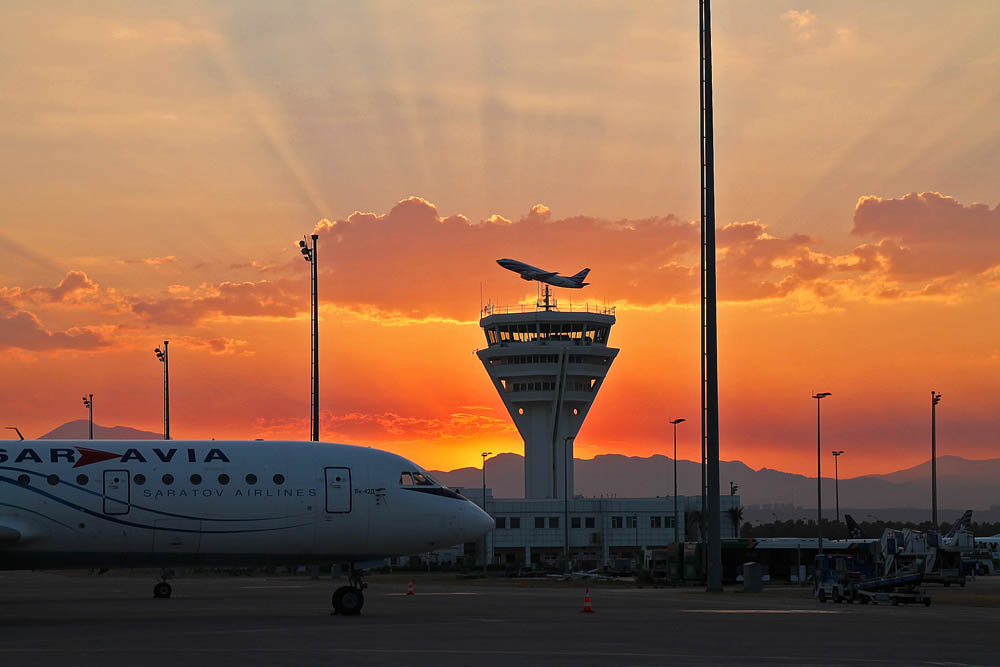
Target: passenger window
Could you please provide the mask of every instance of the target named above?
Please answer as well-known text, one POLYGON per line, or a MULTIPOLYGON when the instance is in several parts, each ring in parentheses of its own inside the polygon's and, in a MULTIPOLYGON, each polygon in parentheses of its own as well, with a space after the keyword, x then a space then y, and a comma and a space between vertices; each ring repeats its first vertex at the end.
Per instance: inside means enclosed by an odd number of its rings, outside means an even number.
POLYGON ((400 486, 412 486, 414 483, 411 474, 408 472, 402 472, 400 479, 400 486))

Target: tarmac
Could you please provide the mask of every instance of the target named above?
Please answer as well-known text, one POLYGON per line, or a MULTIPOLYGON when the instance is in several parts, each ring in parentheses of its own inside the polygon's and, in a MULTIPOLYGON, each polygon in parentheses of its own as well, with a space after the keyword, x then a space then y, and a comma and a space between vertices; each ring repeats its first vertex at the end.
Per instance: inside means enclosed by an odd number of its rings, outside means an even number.
POLYGON ((737 585, 718 595, 691 588, 652 588, 589 582, 595 614, 582 613, 586 582, 536 582, 504 579, 460 580, 451 575, 413 575, 415 596, 406 596, 407 573, 371 576, 361 617, 331 616, 330 595, 344 580, 312 580, 305 576, 191 576, 174 579, 172 599, 152 599, 153 573, 106 573, 0 572, 0 665, 143 665, 385 665, 676 665, 1000 665, 1000 577, 978 579, 964 588, 927 587, 934 600, 932 606, 818 604, 803 588, 773 586, 758 594, 742 593, 737 585))

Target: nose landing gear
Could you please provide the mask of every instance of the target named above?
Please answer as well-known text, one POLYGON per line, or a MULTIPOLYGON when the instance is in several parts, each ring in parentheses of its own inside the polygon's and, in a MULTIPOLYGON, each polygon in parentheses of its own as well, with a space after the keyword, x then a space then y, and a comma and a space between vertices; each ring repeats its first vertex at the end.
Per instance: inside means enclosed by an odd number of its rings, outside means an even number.
POLYGON ((350 584, 339 588, 333 593, 332 600, 332 604, 334 608, 333 614, 348 615, 359 615, 364 604, 364 597, 363 590, 368 586, 363 580, 361 573, 352 569, 349 580, 350 584))
POLYGON ((170 570, 164 568, 161 572, 160 581, 154 585, 153 594, 155 599, 167 599, 171 597, 172 589, 171 585, 166 581, 175 574, 170 570))

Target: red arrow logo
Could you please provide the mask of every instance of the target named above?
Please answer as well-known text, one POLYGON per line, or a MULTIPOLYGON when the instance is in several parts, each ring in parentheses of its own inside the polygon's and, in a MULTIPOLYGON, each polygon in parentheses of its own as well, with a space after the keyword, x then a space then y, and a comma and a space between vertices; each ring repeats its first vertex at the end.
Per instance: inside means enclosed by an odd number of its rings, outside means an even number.
POLYGON ((80 454, 80 457, 72 468, 75 468, 112 459, 117 459, 122 458, 120 454, 113 453, 77 446, 76 448, 80 454))

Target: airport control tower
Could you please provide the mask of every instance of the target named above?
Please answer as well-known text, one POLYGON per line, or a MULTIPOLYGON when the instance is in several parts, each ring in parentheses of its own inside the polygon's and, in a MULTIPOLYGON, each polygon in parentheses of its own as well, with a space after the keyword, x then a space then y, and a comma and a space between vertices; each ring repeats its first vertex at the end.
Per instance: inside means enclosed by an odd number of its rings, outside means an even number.
POLYGON ((524 441, 525 471, 525 498, 536 499, 574 497, 573 461, 573 440, 579 431, 619 350, 608 346, 610 331, 615 322, 614 307, 580 306, 568 309, 557 306, 546 283, 543 297, 533 306, 499 307, 490 305, 483 308, 480 323, 489 346, 477 353, 524 441))

